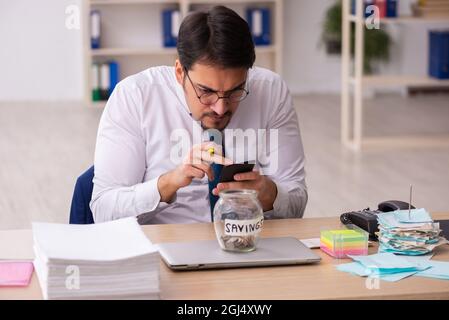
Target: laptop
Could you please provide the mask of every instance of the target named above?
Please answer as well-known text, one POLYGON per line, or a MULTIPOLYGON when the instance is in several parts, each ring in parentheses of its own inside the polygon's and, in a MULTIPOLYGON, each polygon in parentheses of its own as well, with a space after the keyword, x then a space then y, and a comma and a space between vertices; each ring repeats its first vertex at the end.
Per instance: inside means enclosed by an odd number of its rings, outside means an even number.
POLYGON ((160 255, 169 268, 176 270, 193 270, 223 268, 253 267, 306 264, 319 262, 321 258, 297 239, 292 237, 281 237, 277 238, 260 238, 257 247, 255 251, 244 253, 223 251, 216 240, 186 242, 164 243, 158 244, 160 255))

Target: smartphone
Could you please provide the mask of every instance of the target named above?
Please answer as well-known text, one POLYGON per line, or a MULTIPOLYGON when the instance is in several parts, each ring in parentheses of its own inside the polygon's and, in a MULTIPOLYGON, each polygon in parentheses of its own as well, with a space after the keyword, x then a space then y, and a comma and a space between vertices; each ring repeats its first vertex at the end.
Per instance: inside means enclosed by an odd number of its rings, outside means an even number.
POLYGON ((222 170, 219 182, 230 182, 234 181, 234 175, 239 173, 243 173, 252 171, 254 167, 254 163, 238 163, 240 164, 235 164, 224 166, 222 170))

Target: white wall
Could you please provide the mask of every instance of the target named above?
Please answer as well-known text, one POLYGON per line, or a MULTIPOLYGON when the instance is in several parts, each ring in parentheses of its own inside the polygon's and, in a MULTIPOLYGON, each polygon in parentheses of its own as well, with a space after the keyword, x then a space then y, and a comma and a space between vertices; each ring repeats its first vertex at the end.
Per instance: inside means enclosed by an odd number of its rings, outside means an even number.
POLYGON ((285 23, 284 28, 284 59, 283 74, 290 87, 290 90, 294 93, 327 92, 338 92, 340 88, 340 56, 326 56, 324 45, 320 44, 320 39, 325 10, 334 3, 334 0, 285 0, 284 9, 285 23))
POLYGON ((83 80, 82 39, 81 30, 68 30, 65 25, 66 16, 65 11, 66 7, 71 4, 79 5, 82 0, 0 0, 0 100, 77 100, 83 98, 83 80))
MULTIPOLYGON (((65 8, 70 4, 80 5, 83 0, 0 0, 0 100, 77 100, 83 98, 84 91, 83 81, 84 77, 81 30, 70 30, 65 27, 65 8)), ((338 93, 340 89, 340 57, 325 55, 324 46, 320 45, 320 37, 325 11, 335 0, 284 0, 285 29, 284 38, 284 76, 294 94, 305 93, 338 93)), ((427 29, 431 27, 441 27, 441 24, 430 25, 416 23, 390 27, 395 44, 392 48, 391 62, 380 69, 387 73, 401 72, 411 74, 427 74, 427 29)), ((408 4, 413 0, 400 0, 402 14, 410 13, 408 4)))

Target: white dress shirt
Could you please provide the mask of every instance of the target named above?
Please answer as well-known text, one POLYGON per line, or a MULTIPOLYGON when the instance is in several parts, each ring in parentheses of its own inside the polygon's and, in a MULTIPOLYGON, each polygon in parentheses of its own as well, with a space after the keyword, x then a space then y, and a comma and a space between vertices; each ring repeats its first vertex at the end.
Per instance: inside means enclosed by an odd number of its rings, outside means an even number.
MULTIPOLYGON (((140 224, 210 222, 211 218, 207 175, 202 179, 194 179, 191 184, 178 190, 175 199, 170 203, 161 202, 157 184, 159 176, 179 166, 184 154, 173 152, 182 145, 182 151, 188 151, 193 144, 201 143, 202 127, 191 116, 182 86, 176 80, 174 67, 163 66, 150 68, 123 80, 116 87, 106 105, 100 121, 95 152, 95 171, 93 195, 90 205, 96 223, 137 215, 140 224), (178 138, 181 134, 188 135, 190 142, 182 144, 178 138)), ((256 161, 256 167, 274 181, 277 187, 277 195, 272 210, 264 213, 266 218, 299 218, 303 216, 307 200, 304 165, 305 160, 297 116, 293 107, 291 96, 285 83, 278 75, 266 69, 256 67, 249 70, 247 83, 248 97, 241 102, 226 129, 237 129, 267 132, 265 144, 258 141, 266 155, 276 154, 275 161, 271 161, 269 167, 264 167, 256 161), (277 142, 272 143, 270 139, 275 136, 270 129, 277 130, 277 142)), ((225 155, 235 162, 249 160, 249 151, 241 152, 244 148, 238 145, 237 139, 224 139, 225 155)))

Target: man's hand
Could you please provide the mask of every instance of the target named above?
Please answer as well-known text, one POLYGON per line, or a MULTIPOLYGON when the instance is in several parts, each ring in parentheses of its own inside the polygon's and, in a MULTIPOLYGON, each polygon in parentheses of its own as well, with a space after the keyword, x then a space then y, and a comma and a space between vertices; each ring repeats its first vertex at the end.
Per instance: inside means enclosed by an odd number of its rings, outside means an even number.
POLYGON ((232 161, 222 156, 222 147, 212 142, 206 142, 193 146, 193 147, 185 158, 182 164, 173 170, 170 171, 161 176, 158 181, 158 188, 162 202, 169 202, 173 197, 178 189, 186 186, 190 184, 194 178, 202 179, 206 174, 209 180, 213 180, 214 176, 213 171, 210 165, 213 162, 224 165, 232 164, 232 161), (212 147, 215 153, 211 154, 207 151, 212 147))
POLYGON ((234 182, 219 183, 216 188, 212 191, 214 195, 218 195, 219 191, 230 189, 250 189, 258 191, 258 198, 262 205, 264 213, 265 211, 273 210, 273 204, 277 196, 277 186, 271 179, 266 176, 262 175, 257 171, 253 171, 251 172, 241 173, 234 175, 234 182))

